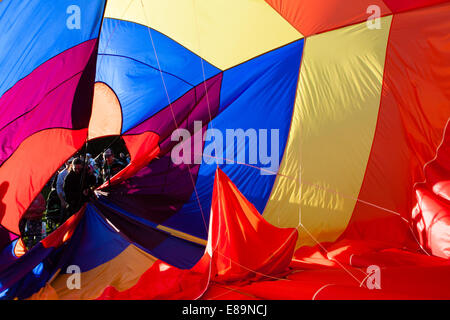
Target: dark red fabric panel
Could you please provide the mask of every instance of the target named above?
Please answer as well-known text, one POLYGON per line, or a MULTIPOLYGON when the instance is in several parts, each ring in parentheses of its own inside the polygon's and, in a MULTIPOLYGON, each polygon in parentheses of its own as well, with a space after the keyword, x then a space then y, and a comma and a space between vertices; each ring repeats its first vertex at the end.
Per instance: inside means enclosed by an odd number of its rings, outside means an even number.
POLYGON ((404 11, 416 9, 434 5, 441 4, 447 2, 449 2, 449 0, 383 0, 393 13, 398 13, 404 11))

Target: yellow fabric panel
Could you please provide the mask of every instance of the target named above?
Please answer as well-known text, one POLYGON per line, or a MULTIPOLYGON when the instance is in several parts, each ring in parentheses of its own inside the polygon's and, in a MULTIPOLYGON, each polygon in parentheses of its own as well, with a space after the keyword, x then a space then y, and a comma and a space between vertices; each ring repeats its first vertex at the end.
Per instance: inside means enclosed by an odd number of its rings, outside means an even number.
POLYGON ((158 225, 157 228, 164 231, 169 233, 172 235, 181 239, 196 243, 202 245, 206 246, 207 245, 207 241, 203 239, 196 237, 180 231, 161 225, 158 225))
POLYGON ((300 33, 285 20, 269 5, 263 0, 142 0, 143 6, 140 0, 109 0, 106 8, 105 17, 120 19, 134 22, 149 26, 171 38, 222 70, 232 67, 254 57, 303 37, 300 33))
POLYGON ((80 274, 81 278, 81 288, 69 290, 67 286, 67 280, 73 274, 66 274, 62 271, 57 277, 37 293, 30 297, 31 300, 40 299, 38 300, 47 299, 53 300, 57 299, 64 300, 90 300, 98 298, 106 287, 112 286, 119 291, 127 290, 136 284, 143 273, 150 268, 157 259, 133 245, 129 245, 125 250, 112 260, 95 268, 80 274))
POLYGON ((110 87, 103 83, 96 83, 94 89, 94 94, 91 118, 90 117, 88 139, 93 139, 99 137, 113 135, 120 135, 122 122, 122 114, 119 100, 110 87))
POLYGON ((382 28, 371 30, 363 23, 306 38, 299 82, 290 133, 279 173, 286 176, 277 176, 272 193, 264 212, 264 217, 275 225, 283 227, 298 227, 300 216, 302 225, 312 234, 307 234, 303 228, 299 227, 299 240, 297 245, 312 245, 316 243, 312 237, 321 242, 335 241, 344 230, 352 214, 362 183, 374 135, 381 96, 382 81, 388 37, 392 16, 381 18, 382 28))

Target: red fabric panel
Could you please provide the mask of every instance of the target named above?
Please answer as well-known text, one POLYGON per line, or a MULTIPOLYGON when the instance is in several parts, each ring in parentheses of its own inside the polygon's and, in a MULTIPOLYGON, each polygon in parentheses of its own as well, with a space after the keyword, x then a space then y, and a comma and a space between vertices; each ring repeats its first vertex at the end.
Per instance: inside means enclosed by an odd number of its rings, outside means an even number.
MULTIPOLYGON (((373 241, 364 241, 342 240, 335 243, 325 243, 311 247, 302 247, 296 250, 291 266, 296 269, 300 268, 305 269, 317 269, 321 266, 324 268, 339 268, 343 265, 359 268, 365 268, 371 265, 375 264, 381 267, 404 266, 439 266, 448 262, 440 258, 426 255, 422 252, 414 252, 403 250, 399 248, 386 248, 386 243, 373 241)), ((358 271, 355 274, 359 279, 358 271)))
POLYGON ((148 159, 148 158, 152 159, 155 157, 150 157, 148 153, 153 154, 158 147, 159 137, 156 133, 150 132, 146 132, 138 135, 124 135, 123 138, 125 142, 131 157, 131 161, 143 161, 140 159, 148 159))
MULTIPOLYGON (((290 266, 296 269, 300 268, 304 269, 333 268, 339 268, 339 263, 346 265, 354 266, 356 257, 360 255, 371 254, 390 246, 386 243, 377 241, 361 241, 343 240, 336 243, 324 243, 311 247, 301 247, 295 251, 294 257, 290 266)), ((357 272, 355 276, 359 276, 357 272)))
POLYGON ((13 232, 19 234, 18 222, 32 201, 40 193, 41 189, 59 167, 84 144, 87 136, 87 129, 75 130, 56 128, 41 131, 31 136, 24 141, 15 152, 0 168, 0 181, 2 181, 0 195, 0 221, 3 226, 13 232))
POLYGON ((147 132, 137 135, 127 135, 123 136, 125 143, 130 154, 131 162, 126 167, 113 177, 111 178, 110 182, 106 182, 98 188, 103 188, 111 184, 111 185, 118 184, 133 176, 142 168, 155 158, 159 154, 160 150, 158 143, 159 141, 159 135, 152 132, 147 132))
POLYGON ((387 292, 379 290, 371 290, 364 288, 356 286, 345 286, 329 285, 331 286, 322 287, 320 291, 317 291, 313 297, 314 300, 380 300, 402 300, 407 299, 407 295, 400 294, 392 292, 387 292))
POLYGON ((315 34, 362 22, 368 20, 373 12, 367 13, 368 6, 377 5, 380 9, 380 16, 388 15, 392 13, 386 6, 382 0, 354 0, 350 3, 348 2, 344 4, 341 0, 323 0, 319 1, 303 0, 266 0, 269 4, 297 29, 301 33, 305 36, 309 36, 315 34))
POLYGON ((291 266, 296 269, 302 268, 303 271, 298 273, 294 272, 286 278, 304 284, 309 284, 310 291, 303 289, 301 294, 311 295, 311 291, 319 286, 331 284, 317 294, 316 299, 443 299, 447 299, 450 295, 447 289, 450 284, 450 261, 440 258, 393 248, 385 249, 385 243, 380 242, 356 241, 345 240, 308 248, 299 248, 295 254, 295 259, 291 266), (350 288, 366 285, 367 267, 373 265, 380 267, 380 281, 381 290, 355 290, 350 288), (303 268, 298 262, 308 262, 309 267, 303 268), (320 259, 333 263, 327 265, 320 259), (313 255, 315 259, 315 263, 310 259, 313 255))
POLYGON ((445 258, 450 259, 450 202, 444 200, 425 188, 420 187, 416 189, 416 194, 418 201, 414 214, 414 218, 420 241, 423 247, 425 248, 434 255, 445 258))
POLYGON ((448 289, 450 286, 450 264, 430 267, 420 266, 408 266, 393 268, 381 269, 381 283, 382 291, 398 292, 408 297, 408 299, 429 299, 433 300, 450 299, 450 292, 448 289))
POLYGON ((384 1, 388 7, 392 10, 392 12, 396 13, 408 10, 411 10, 423 7, 430 6, 447 2, 450 0, 384 0, 384 1))
POLYGON ((26 212, 24 213, 23 218, 31 220, 36 219, 41 219, 44 212, 46 208, 46 201, 43 195, 40 193, 33 201, 30 205, 26 212))
MULTIPOLYGON (((70 239, 74 232, 85 210, 84 206, 80 211, 73 215, 66 221, 56 230, 44 239, 41 242, 44 248, 58 247, 70 239)), ((19 238, 14 248, 14 253, 16 257, 20 257, 24 255, 28 250, 25 245, 22 238, 19 238)))
POLYGON ((56 247, 60 246, 71 238, 76 228, 84 213, 86 206, 82 207, 77 213, 73 215, 59 227, 53 232, 43 240, 41 241, 44 248, 56 247))
POLYGON ((322 299, 341 300, 350 299, 354 300, 399 299, 449 299, 450 295, 447 288, 450 284, 450 266, 441 265, 432 267, 411 267, 407 266, 381 269, 381 289, 370 289, 360 285, 348 275, 344 269, 324 270, 307 270, 296 273, 289 277, 289 280, 267 281, 256 282, 239 288, 239 292, 259 299, 292 300, 317 300, 322 299))
POLYGON ((381 102, 378 121, 372 148, 359 198, 347 229, 341 238, 370 239, 388 242, 395 247, 407 246, 414 249, 418 246, 406 221, 402 220, 396 213, 400 214, 406 220, 410 220, 411 211, 415 204, 413 188, 414 184, 424 180, 423 166, 435 156, 437 147, 441 141, 445 124, 450 116, 450 43, 447 38, 450 31, 450 4, 444 6, 437 6, 396 15, 393 18, 387 51, 381 102))
MULTIPOLYGON (((237 290, 241 295, 248 295, 254 298, 263 299, 355 299, 360 300, 371 299, 447 299, 450 295, 447 289, 450 283, 450 262, 443 259, 410 252, 398 249, 383 249, 385 244, 378 242, 340 241, 336 243, 323 244, 320 246, 299 248, 291 265, 292 270, 285 280, 269 281, 260 281, 236 288, 229 288, 237 290), (380 283, 381 289, 369 289, 367 284, 368 278, 368 267, 376 264, 380 269, 380 283), (306 263, 302 265, 297 263, 302 261, 306 263)), ((204 297, 211 297, 209 290, 204 297)), ((217 298, 222 299, 225 293, 217 298)))
MULTIPOLYGON (((338 284, 334 282, 329 282, 319 279, 319 277, 325 275, 325 271, 314 276, 313 271, 307 271, 303 274, 313 280, 291 280, 265 281, 254 283, 248 286, 240 288, 240 292, 245 294, 252 295, 260 299, 269 300, 363 300, 388 299, 407 299, 407 295, 390 292, 384 292, 380 290, 370 290, 366 288, 359 287, 356 282, 348 285, 338 284)), ((334 273, 336 280, 345 276, 345 270, 333 270, 326 272, 330 274, 334 273)))
POLYGON ((206 293, 202 296, 201 300, 261 300, 261 299, 241 290, 241 287, 237 286, 219 284, 213 283, 209 287, 206 293))

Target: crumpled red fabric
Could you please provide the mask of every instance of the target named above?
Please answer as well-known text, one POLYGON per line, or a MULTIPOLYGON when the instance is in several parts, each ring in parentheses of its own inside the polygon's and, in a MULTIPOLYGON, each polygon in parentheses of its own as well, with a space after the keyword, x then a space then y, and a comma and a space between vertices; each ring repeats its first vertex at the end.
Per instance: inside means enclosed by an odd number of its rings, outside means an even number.
POLYGON ((253 205, 243 196, 232 182, 221 170, 217 169, 215 177, 208 243, 205 253, 201 260, 190 270, 182 270, 166 264, 158 259, 141 277, 135 286, 119 293, 113 286, 107 287, 98 299, 199 299, 212 284, 226 284, 241 285, 263 279, 272 279, 285 274, 290 271, 288 267, 291 261, 298 235, 296 229, 290 228, 278 228, 266 222, 253 205))

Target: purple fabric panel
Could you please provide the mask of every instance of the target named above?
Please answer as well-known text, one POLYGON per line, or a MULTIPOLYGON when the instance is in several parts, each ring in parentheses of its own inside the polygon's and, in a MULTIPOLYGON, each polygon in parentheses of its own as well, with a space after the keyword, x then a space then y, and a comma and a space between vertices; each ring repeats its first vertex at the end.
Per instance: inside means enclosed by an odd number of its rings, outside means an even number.
POLYGON ((7 288, 11 287, 35 268, 40 263, 53 252, 56 248, 44 248, 41 242, 34 247, 25 255, 19 258, 14 255, 13 250, 15 242, 1 251, 0 254, 1 261, 0 262, 0 292, 7 288))
POLYGON ((35 107, 43 100, 48 93, 60 85, 60 84, 74 75, 83 71, 95 46, 97 39, 93 39, 85 42, 77 46, 65 51, 49 60, 38 67, 26 77, 17 82, 16 84, 0 97, 0 105, 2 112, 2 116, 0 119, 0 130, 9 123, 35 107))
POLYGON ((196 262, 203 256, 205 246, 178 238, 164 231, 157 229, 158 225, 131 214, 120 208, 104 202, 100 197, 94 204, 109 221, 120 229, 120 233, 126 237, 130 241, 136 244, 155 257, 179 268, 187 269, 193 267, 196 262))
POLYGON ((179 142, 171 140, 171 134, 176 128, 173 122, 172 112, 168 106, 153 117, 127 133, 128 134, 138 134, 148 131, 157 132, 161 137, 160 144, 161 152, 159 158, 153 161, 128 180, 116 186, 111 187, 109 201, 140 217, 156 223, 161 223, 177 212, 190 197, 193 191, 200 164, 194 162, 194 142, 200 145, 200 152, 203 148, 203 142, 202 137, 210 121, 210 112, 213 119, 218 113, 222 73, 206 81, 208 99, 206 95, 205 84, 201 83, 172 104, 173 111, 178 122, 176 127, 188 129, 192 135, 191 139, 184 141, 191 145, 191 164, 174 164, 171 158, 171 150, 179 142), (202 121, 203 129, 194 133, 194 124, 195 120, 202 121))
MULTIPOLYGON (((35 133, 50 128, 64 128, 73 129, 73 114, 72 109, 75 93, 78 88, 81 79, 85 76, 83 72, 89 60, 89 55, 96 44, 95 40, 90 40, 57 56, 37 69, 29 76, 8 91, 0 100, 0 107, 13 115, 18 115, 17 110, 27 111, 0 128, 0 165, 9 158, 24 140, 35 133), (49 68, 44 72, 38 69, 48 64, 49 68), (42 92, 42 87, 46 88, 46 92, 42 92)), ((11 115, 2 118, 11 119, 11 115)))
POLYGON ((83 72, 79 83, 74 94, 71 113, 72 113, 72 128, 77 129, 88 128, 91 117, 94 93, 94 87, 96 74, 96 70, 98 46, 98 42, 95 43, 89 60, 83 72))
MULTIPOLYGON (((111 194, 108 200, 118 206, 138 216, 159 224, 178 211, 183 205, 190 198, 198 171, 201 164, 192 164, 188 165, 184 164, 176 165, 171 160, 170 154, 166 154, 161 158, 155 161, 143 168, 134 176, 116 188, 112 187, 111 194)), ((206 130, 201 130, 195 135, 200 136, 206 130)), ((190 139, 185 143, 191 143, 194 139, 190 139)))

